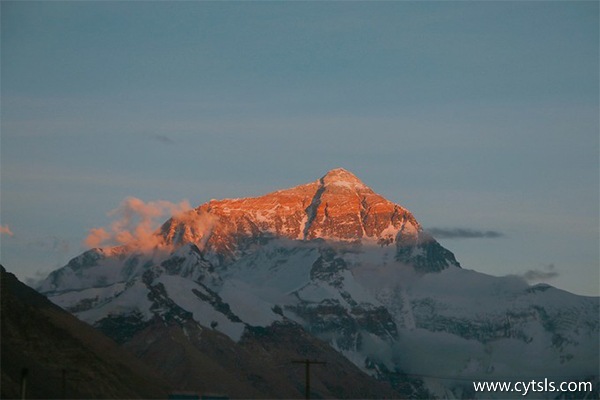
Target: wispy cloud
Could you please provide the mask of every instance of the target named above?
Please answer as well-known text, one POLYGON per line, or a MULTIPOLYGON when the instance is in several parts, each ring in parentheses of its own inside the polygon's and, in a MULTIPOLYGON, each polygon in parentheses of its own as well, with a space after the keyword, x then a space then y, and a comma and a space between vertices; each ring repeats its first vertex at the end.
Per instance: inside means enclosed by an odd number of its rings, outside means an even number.
POLYGON ((528 283, 543 281, 553 279, 559 276, 559 274, 554 264, 550 264, 540 269, 530 269, 521 275, 528 283))
POLYGON ((65 255, 69 253, 70 247, 69 242, 56 236, 50 236, 35 240, 29 242, 28 245, 33 248, 39 248, 56 253, 60 255, 65 255))
POLYGON ((47 278, 50 272, 51 271, 37 270, 32 274, 34 275, 26 278, 25 279, 25 283, 29 286, 35 288, 46 278, 47 278))
POLYGON ((165 135, 159 134, 154 134, 149 137, 155 141, 162 143, 162 144, 171 145, 175 144, 175 141, 171 138, 165 135))
POLYGON ((9 226, 7 224, 5 225, 0 225, 0 234, 4 234, 10 236, 14 236, 14 234, 11 230, 9 226))
POLYGON ((494 238, 499 238, 506 236, 502 233, 497 231, 490 230, 484 231, 465 228, 438 228, 435 227, 427 229, 427 231, 436 238, 441 239, 451 239, 494 238))

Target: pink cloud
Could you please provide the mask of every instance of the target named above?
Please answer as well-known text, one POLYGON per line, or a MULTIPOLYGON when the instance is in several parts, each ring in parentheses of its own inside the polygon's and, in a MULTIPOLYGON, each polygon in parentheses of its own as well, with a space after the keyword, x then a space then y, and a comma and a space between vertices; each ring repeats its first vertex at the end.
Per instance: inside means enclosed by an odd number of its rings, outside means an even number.
POLYGON ((176 203, 163 200, 146 202, 134 197, 128 197, 117 207, 106 214, 115 219, 108 228, 92 228, 84 241, 85 245, 89 247, 97 247, 109 245, 126 245, 135 247, 143 251, 148 251, 156 248, 166 247, 163 237, 157 234, 157 229, 160 219, 171 216, 176 217, 185 215, 192 208, 187 200, 176 203))
POLYGON ((202 249, 206 242, 210 237, 213 228, 218 221, 218 217, 209 213, 204 212, 200 213, 196 210, 190 210, 188 211, 174 215, 171 227, 175 227, 177 233, 168 234, 173 244, 181 244, 185 242, 192 242, 196 244, 202 249))
POLYGON ((0 225, 0 234, 5 234, 9 236, 14 236, 14 234, 11 230, 8 225, 0 225))
POLYGON ((88 247, 93 247, 91 248, 99 247, 111 238, 111 235, 103 228, 91 228, 89 234, 84 240, 84 244, 88 247))

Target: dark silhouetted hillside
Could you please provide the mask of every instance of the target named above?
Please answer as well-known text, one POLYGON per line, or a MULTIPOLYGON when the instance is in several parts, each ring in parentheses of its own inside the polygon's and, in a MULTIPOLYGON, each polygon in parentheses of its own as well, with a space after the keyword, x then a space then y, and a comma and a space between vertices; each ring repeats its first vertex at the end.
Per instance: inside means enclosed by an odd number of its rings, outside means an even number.
POLYGON ((22 370, 27 369, 26 398, 167 398, 168 386, 138 360, 101 333, 60 308, 32 289, 22 283, 12 274, 1 267, 1 395, 3 399, 20 398, 22 370))

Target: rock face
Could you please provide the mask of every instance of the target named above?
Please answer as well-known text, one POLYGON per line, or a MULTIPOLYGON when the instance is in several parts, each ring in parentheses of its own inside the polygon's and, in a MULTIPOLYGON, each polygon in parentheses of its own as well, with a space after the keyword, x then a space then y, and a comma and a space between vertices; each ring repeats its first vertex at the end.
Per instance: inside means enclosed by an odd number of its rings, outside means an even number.
POLYGON ((38 288, 53 301, 106 333, 164 372, 181 371, 168 379, 189 389, 210 390, 210 386, 194 386, 194 378, 183 371, 211 371, 209 382, 220 392, 234 376, 241 376, 240 391, 231 395, 242 397, 301 397, 302 382, 281 366, 281 374, 273 374, 284 359, 328 358, 340 371, 322 378, 318 395, 336 397, 478 397, 466 382, 474 380, 500 380, 508 376, 522 376, 524 381, 543 376, 598 379, 599 299, 578 296, 547 286, 529 286, 517 277, 496 278, 461 268, 453 255, 424 231, 410 212, 375 193, 348 171, 336 168, 315 182, 253 198, 214 200, 165 222, 155 234, 161 244, 150 251, 130 246, 89 250, 50 275, 38 288), (254 356, 275 363, 260 373, 252 373, 254 356), (346 376, 359 385, 343 385, 334 376, 346 376), (268 379, 277 379, 278 389, 266 390, 268 379), (374 388, 370 393, 358 391, 360 386, 374 388), (338 360, 337 355, 352 363, 352 368, 338 360), (373 379, 394 387, 375 385, 373 379))
POLYGON ((262 240, 274 237, 303 241, 317 239, 353 242, 370 242, 382 246, 392 245, 398 247, 398 257, 403 261, 412 262, 412 252, 420 254, 419 268, 440 270, 450 266, 459 266, 452 253, 444 249, 429 235, 423 232, 422 228, 411 213, 402 207, 387 200, 362 183, 355 175, 341 168, 330 171, 317 181, 289 189, 278 191, 254 198, 212 200, 178 219, 172 218, 162 226, 161 232, 167 245, 180 245, 186 243, 196 243, 210 259, 218 264, 232 261, 262 240), (201 221, 195 225, 188 221, 201 221))

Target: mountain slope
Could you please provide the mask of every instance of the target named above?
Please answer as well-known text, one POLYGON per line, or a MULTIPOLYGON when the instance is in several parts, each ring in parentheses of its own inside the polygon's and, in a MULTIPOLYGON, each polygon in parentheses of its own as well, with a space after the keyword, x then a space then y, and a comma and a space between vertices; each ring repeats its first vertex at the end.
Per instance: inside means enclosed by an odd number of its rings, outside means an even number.
POLYGON ((134 357, 126 353, 108 338, 53 304, 34 290, 19 282, 15 276, 1 267, 1 342, 2 398, 20 398, 22 368, 28 369, 26 391, 27 398, 141 398, 165 398, 168 392, 167 384, 134 357))
MULTIPOLYGON (((322 341, 355 365, 338 367, 347 372, 357 368, 367 375, 392 384, 396 393, 404 397, 473 396, 463 384, 470 379, 505 379, 517 376, 531 379, 544 376, 598 379, 599 299, 574 295, 548 286, 529 286, 521 279, 492 277, 461 268, 454 255, 425 232, 409 211, 381 197, 345 169, 335 169, 315 182, 253 198, 210 201, 187 213, 170 218, 155 234, 155 248, 128 246, 89 250, 52 274, 39 286, 53 301, 140 354, 155 354, 146 360, 157 365, 214 362, 232 373, 247 377, 239 395, 293 397, 283 382, 280 391, 265 392, 260 380, 249 378, 248 369, 236 370, 225 353, 218 355, 199 344, 207 340, 218 348, 234 348, 241 356, 248 349, 267 345, 266 357, 276 361, 282 353, 296 358, 314 340, 322 341), (179 334, 177 345, 198 350, 195 360, 176 360, 159 348, 144 349, 148 334, 159 342, 179 334), (271 336, 256 336, 257 332, 279 331, 287 343, 302 337, 307 343, 288 355, 284 347, 268 347, 271 336), (192 329, 209 338, 196 343, 192 329), (160 326, 173 327, 178 333, 164 331, 160 326)), ((353 389, 336 392, 324 383, 321 392, 336 397, 352 397, 353 389)), ((387 397, 383 387, 363 397, 387 397)))
POLYGON ((327 364, 313 367, 311 374, 311 391, 314 397, 337 398, 396 398, 400 395, 390 385, 370 377, 322 341, 308 334, 296 324, 277 323, 265 328, 248 328, 238 342, 212 329, 208 329, 190 320, 180 323, 166 323, 158 321, 136 334, 123 345, 136 354, 148 365, 154 365, 176 388, 199 393, 216 393, 234 398, 304 398, 304 365, 293 364, 292 360, 316 359, 327 364))
POLYGON ((317 181, 289 189, 278 191, 254 198, 213 200, 179 218, 172 218, 163 225, 161 232, 167 245, 180 245, 186 243, 195 243, 202 249, 207 258, 216 265, 230 262, 249 251, 262 241, 273 237, 304 241, 316 239, 353 242, 358 241, 384 246, 393 245, 398 248, 397 257, 406 262, 414 261, 413 249, 420 249, 417 266, 425 270, 433 269, 440 270, 450 266, 460 266, 451 253, 444 249, 429 235, 425 233, 413 215, 407 210, 375 193, 355 176, 346 170, 340 168, 330 171, 317 181))

